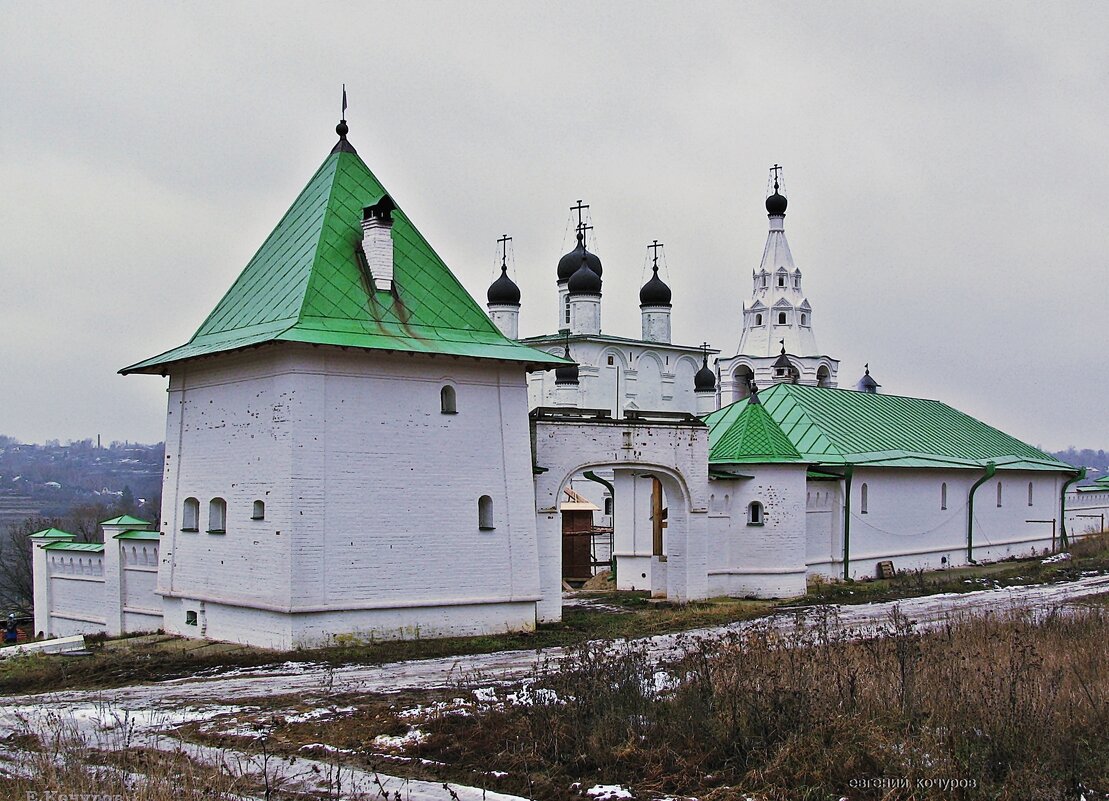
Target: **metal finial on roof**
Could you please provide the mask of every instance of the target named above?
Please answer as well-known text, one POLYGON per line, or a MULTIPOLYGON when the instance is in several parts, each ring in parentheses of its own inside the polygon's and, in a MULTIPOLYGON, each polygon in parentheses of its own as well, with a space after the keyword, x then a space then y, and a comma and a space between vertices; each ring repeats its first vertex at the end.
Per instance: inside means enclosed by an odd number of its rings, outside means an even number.
POLYGON ((773 174, 773 187, 776 193, 780 189, 778 177, 779 171, 782 169, 780 165, 776 164, 772 166, 771 170, 773 174))
POLYGON ((507 257, 507 246, 508 242, 512 241, 512 237, 508 236, 507 234, 503 234, 497 241, 502 247, 502 266, 501 264, 502 271, 507 272, 507 266, 506 261, 507 257))
POLYGON ((869 363, 865 363, 864 366, 865 374, 869 376, 869 363))
POLYGON ((343 83, 342 88, 341 119, 335 129, 339 136, 339 140, 333 148, 331 153, 345 152, 356 153, 354 147, 348 142, 346 137, 349 130, 346 120, 347 102, 347 97, 345 87, 343 83))
POLYGON ((749 390, 750 392, 748 400, 749 404, 760 405, 761 403, 758 397, 759 388, 752 377, 749 381, 749 390))
POLYGON ((781 348, 781 354, 785 355, 786 351, 786 350, 784 346, 784 338, 780 340, 781 348))

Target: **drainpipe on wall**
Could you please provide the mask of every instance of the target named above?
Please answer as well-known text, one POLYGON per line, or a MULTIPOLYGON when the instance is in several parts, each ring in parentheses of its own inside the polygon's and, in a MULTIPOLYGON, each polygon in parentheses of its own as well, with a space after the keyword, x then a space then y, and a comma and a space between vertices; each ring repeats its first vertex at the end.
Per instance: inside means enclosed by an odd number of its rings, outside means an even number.
POLYGON ((973 519, 974 499, 975 493, 980 486, 996 474, 996 464, 992 461, 988 461, 985 467, 986 472, 981 478, 972 485, 969 491, 968 502, 967 545, 967 562, 973 562, 973 519))
POLYGON ((1087 472, 1085 467, 1080 467, 1076 476, 1064 483, 1061 490, 1060 497, 1060 546, 1063 550, 1069 547, 1069 543, 1065 523, 1065 498, 1067 490, 1070 486, 1086 477, 1087 472))
POLYGON ((850 553, 850 521, 851 499, 851 488, 853 472, 853 465, 846 465, 844 473, 844 495, 845 499, 844 506, 843 551, 843 577, 845 581, 850 579, 849 571, 850 553))
POLYGON ((610 534, 610 569, 613 582, 617 581, 617 570, 614 552, 615 493, 613 484, 612 484, 596 475, 593 471, 584 471, 583 476, 587 479, 600 484, 607 488, 612 498, 613 503, 612 526, 613 531, 610 534))

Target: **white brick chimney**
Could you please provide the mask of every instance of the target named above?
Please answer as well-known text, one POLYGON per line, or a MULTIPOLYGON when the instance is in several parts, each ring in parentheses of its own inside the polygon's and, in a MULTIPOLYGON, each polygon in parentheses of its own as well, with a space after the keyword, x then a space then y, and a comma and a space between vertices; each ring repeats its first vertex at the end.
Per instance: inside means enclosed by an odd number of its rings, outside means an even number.
POLYGON ((390 197, 386 195, 376 205, 364 207, 362 220, 363 240, 362 244, 368 270, 376 291, 393 291, 394 261, 392 231, 392 212, 396 207, 390 197))

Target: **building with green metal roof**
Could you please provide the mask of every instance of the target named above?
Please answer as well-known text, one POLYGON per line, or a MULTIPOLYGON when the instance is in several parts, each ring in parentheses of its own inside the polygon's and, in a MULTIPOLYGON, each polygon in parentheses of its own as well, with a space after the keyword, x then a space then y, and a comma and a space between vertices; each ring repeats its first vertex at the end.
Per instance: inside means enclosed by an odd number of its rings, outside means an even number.
MULTIPOLYGON (((189 342, 121 370, 170 377, 158 584, 167 632, 278 647, 324 642, 339 633, 391 638, 534 628, 538 588, 526 373, 566 364, 565 360, 508 338, 495 326, 355 151, 344 120, 336 129, 340 139, 189 342)), ((147 536, 121 533, 121 541, 147 536)))
MULTIPOLYGON (((704 417, 709 429, 709 464, 714 473, 713 483, 748 510, 743 526, 781 524, 780 546, 792 535, 792 545, 779 548, 773 559, 788 562, 790 548, 803 548, 804 557, 792 559, 794 588, 803 589, 800 579, 813 573, 848 578, 875 575, 877 561, 894 561, 896 568, 934 568, 1053 549, 1065 541, 1061 495, 1077 473, 1075 468, 1026 443, 936 400, 779 382, 746 401, 734 403, 704 417), (805 479, 803 499, 784 497, 782 471, 790 468, 805 479), (760 483, 771 469, 776 470, 775 488, 760 483), (727 472, 752 474, 752 479, 728 477, 727 472)), ((767 536, 761 528, 758 532, 741 531, 751 551, 767 536)), ((745 557, 737 556, 737 575, 745 557)))

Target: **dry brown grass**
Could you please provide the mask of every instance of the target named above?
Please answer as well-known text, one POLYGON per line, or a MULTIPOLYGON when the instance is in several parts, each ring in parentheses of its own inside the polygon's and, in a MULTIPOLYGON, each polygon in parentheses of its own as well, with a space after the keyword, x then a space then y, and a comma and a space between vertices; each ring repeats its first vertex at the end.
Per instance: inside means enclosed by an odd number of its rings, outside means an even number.
POLYGON ((742 797, 741 792, 763 799, 997 799, 1004 801, 1079 799, 1080 787, 1109 789, 1109 612, 1091 608, 1036 616, 1015 613, 951 622, 934 631, 918 632, 902 617, 891 618, 886 636, 852 639, 825 621, 784 634, 762 626, 721 641, 700 641, 686 660, 668 669, 673 686, 659 693, 647 655, 634 647, 585 646, 568 659, 560 673, 538 681, 556 693, 561 701, 493 708, 473 718, 450 716, 422 724, 432 735, 422 755, 472 769, 494 765, 517 776, 515 789, 542 798, 562 798, 572 781, 631 783, 640 796, 650 793, 696 796, 703 799, 742 797), (895 789, 858 786, 883 777, 907 784, 895 789), (940 780, 958 780, 974 787, 942 787, 940 780))

